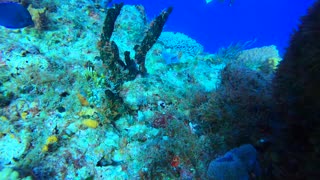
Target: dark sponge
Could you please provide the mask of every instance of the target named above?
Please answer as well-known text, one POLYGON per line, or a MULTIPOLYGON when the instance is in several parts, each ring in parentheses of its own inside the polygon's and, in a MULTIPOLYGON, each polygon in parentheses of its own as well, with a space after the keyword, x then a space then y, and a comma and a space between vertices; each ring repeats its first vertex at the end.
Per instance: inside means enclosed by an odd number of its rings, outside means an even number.
POLYGON ((279 144, 283 147, 285 153, 281 155, 282 159, 279 163, 287 171, 287 175, 296 179, 304 178, 319 177, 320 157, 320 67, 320 1, 317 0, 313 6, 309 10, 308 14, 301 19, 301 24, 291 37, 290 45, 285 55, 283 60, 280 64, 273 80, 273 96, 276 102, 276 111, 278 116, 278 120, 283 123, 285 128, 283 129, 284 135, 281 139, 282 140, 279 144))

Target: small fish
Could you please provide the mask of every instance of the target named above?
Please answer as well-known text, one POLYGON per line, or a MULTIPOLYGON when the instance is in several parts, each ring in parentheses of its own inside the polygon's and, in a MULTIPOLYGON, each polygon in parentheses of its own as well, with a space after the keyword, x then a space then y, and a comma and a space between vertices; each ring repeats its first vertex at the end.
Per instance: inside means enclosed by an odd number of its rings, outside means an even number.
POLYGON ((105 166, 118 166, 124 163, 122 162, 124 161, 116 161, 111 159, 111 160, 104 159, 106 158, 104 157, 100 160, 99 160, 96 166, 102 167, 105 166))
POLYGON ((35 24, 34 23, 28 10, 20 4, 12 2, 3 2, 0 0, 0 26, 5 26, 3 27, 15 29, 22 28, 29 26, 33 26, 35 24))
MULTIPOLYGON (((232 6, 234 2, 234 0, 228 0, 228 1, 228 6, 232 6)), ((225 3, 227 0, 215 0, 217 2, 221 3, 225 3)), ((207 4, 213 2, 211 1, 215 1, 213 0, 206 0, 206 2, 207 4)))

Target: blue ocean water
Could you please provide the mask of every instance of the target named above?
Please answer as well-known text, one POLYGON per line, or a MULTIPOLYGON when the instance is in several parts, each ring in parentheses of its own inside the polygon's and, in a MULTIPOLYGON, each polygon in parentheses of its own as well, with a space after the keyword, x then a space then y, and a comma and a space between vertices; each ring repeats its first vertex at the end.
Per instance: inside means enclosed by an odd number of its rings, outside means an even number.
POLYGON ((216 52, 221 46, 227 46, 232 43, 250 41, 256 39, 254 46, 263 46, 273 44, 277 46, 282 55, 285 49, 288 45, 288 43, 292 30, 296 28, 299 22, 299 18, 306 13, 308 8, 314 1, 314 0, 252 0, 235 0, 231 7, 228 0, 223 4, 218 0, 214 0, 210 3, 206 4, 205 0, 195 0, 191 1, 179 0, 159 0, 155 1, 145 0, 116 0, 113 2, 124 2, 130 4, 143 4, 149 17, 154 17, 163 9, 169 6, 173 6, 174 10, 165 26, 165 30, 172 31, 182 32, 195 39, 203 45, 208 52, 216 52))

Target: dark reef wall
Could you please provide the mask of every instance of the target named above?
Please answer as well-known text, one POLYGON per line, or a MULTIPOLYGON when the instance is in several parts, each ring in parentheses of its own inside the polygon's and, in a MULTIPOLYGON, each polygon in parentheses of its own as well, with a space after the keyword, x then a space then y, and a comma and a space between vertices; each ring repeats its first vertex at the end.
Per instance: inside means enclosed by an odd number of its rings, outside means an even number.
POLYGON ((279 120, 283 123, 285 127, 283 131, 284 135, 279 142, 281 148, 277 150, 281 152, 277 164, 283 171, 282 175, 297 179, 313 179, 320 176, 320 96, 320 1, 317 0, 306 16, 302 17, 301 24, 296 32, 292 35, 289 48, 288 48, 283 60, 279 66, 274 79, 273 84, 274 97, 276 101, 276 108, 279 120))

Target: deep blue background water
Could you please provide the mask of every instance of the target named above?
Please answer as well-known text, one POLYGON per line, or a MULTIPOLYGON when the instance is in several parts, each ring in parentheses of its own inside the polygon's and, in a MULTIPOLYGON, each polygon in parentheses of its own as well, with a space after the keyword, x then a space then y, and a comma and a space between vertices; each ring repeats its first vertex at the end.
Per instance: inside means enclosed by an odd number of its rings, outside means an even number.
POLYGON ((203 45, 206 51, 214 53, 221 47, 227 46, 231 43, 243 42, 256 39, 258 41, 252 46, 261 46, 274 44, 278 47, 282 55, 287 46, 293 30, 299 23, 299 18, 306 13, 308 8, 315 0, 234 0, 234 4, 230 7, 227 3, 214 3, 206 4, 204 0, 121 0, 116 0, 113 2, 124 2, 127 4, 143 4, 149 17, 153 18, 161 12, 161 10, 169 6, 173 6, 174 10, 169 19, 165 27, 165 31, 175 31, 182 32, 195 39, 203 45))

